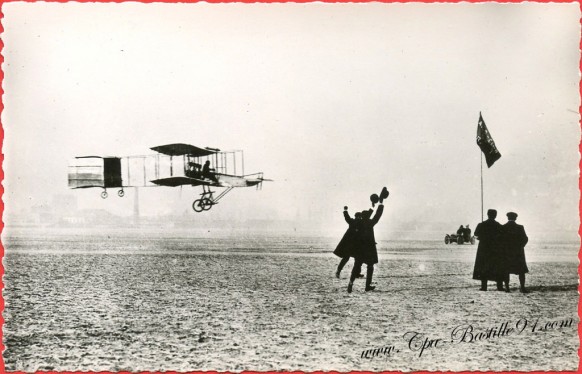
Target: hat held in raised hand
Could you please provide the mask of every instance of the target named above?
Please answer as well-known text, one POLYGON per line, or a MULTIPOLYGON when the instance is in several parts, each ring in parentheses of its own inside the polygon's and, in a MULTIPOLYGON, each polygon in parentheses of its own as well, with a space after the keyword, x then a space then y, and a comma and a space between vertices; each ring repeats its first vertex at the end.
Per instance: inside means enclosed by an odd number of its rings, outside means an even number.
POLYGON ((381 199, 385 199, 388 198, 389 194, 389 192, 386 187, 383 187, 382 192, 381 190, 380 197, 381 199))

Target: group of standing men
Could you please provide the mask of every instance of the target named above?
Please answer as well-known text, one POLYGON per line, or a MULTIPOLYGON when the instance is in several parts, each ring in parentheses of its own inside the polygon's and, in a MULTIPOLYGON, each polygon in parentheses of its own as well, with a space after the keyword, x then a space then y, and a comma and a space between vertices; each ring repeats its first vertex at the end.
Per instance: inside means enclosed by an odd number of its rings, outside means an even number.
POLYGON ((517 214, 513 212, 507 213, 508 222, 503 225, 496 221, 497 211, 491 208, 487 213, 488 219, 477 225, 474 234, 479 240, 473 275, 473 279, 482 281, 480 291, 487 291, 487 281, 496 281, 498 291, 510 292, 509 285, 510 274, 515 274, 519 276, 521 293, 529 293, 525 287, 525 273, 529 272, 526 262, 524 248, 527 243, 528 239, 523 226, 516 223, 517 214))
MULTIPOLYGON (((499 291, 510 292, 509 286, 510 274, 515 274, 519 276, 520 286, 520 292, 529 293, 525 286, 525 273, 529 272, 526 262, 524 248, 527 243, 528 239, 523 226, 516 223, 517 213, 511 212, 507 213, 508 222, 503 225, 496 221, 497 211, 490 208, 487 213, 488 219, 478 224, 475 230, 474 234, 479 240, 473 275, 473 279, 482 281, 480 291, 487 291, 487 281, 495 281, 499 291)), ((373 209, 357 212, 353 218, 349 215, 347 206, 344 207, 343 215, 349 226, 333 253, 342 259, 335 272, 338 279, 342 270, 351 257, 355 259, 347 289, 348 293, 352 292, 355 279, 363 277, 361 270, 362 264, 367 264, 367 270, 365 291, 371 291, 376 288, 371 285, 375 264, 379 262, 374 232, 374 227, 381 217, 384 209, 383 202, 390 194, 385 186, 379 196, 374 193, 370 198, 372 202, 372 209, 378 202, 378 206, 373 217, 373 209)))
POLYGON ((365 291, 372 291, 376 287, 371 285, 374 270, 374 266, 378 261, 378 257, 374 231, 374 227, 378 222, 383 212, 383 200, 389 196, 388 189, 384 187, 379 196, 375 194, 371 195, 372 209, 377 204, 379 204, 373 217, 373 209, 365 210, 361 212, 355 213, 354 218, 350 217, 347 206, 344 207, 343 215, 349 226, 346 232, 335 249, 334 254, 342 258, 338 266, 335 277, 339 278, 342 269, 352 256, 356 260, 353 267, 347 290, 351 294, 355 279, 362 277, 361 268, 364 263, 367 265, 367 270, 365 291))

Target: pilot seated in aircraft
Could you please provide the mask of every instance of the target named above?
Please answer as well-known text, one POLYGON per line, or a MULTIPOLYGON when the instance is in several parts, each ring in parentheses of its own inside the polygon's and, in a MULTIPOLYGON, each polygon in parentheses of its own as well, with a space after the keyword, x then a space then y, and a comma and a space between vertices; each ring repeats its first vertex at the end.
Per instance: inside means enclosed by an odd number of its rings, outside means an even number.
POLYGON ((207 160, 204 165, 202 169, 202 177, 205 179, 209 179, 215 182, 217 182, 217 180, 214 174, 210 171, 214 169, 211 169, 210 166, 210 162, 211 161, 207 160))

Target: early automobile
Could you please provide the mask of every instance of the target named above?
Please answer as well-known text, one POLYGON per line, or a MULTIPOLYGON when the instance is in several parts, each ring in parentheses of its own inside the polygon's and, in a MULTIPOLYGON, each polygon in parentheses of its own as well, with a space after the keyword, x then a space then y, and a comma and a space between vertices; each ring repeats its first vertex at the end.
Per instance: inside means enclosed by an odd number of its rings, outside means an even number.
POLYGON ((460 245, 466 243, 475 244, 475 236, 471 236, 471 231, 468 226, 463 228, 462 226, 458 229, 456 234, 446 234, 444 240, 445 244, 449 244, 454 242, 460 245))

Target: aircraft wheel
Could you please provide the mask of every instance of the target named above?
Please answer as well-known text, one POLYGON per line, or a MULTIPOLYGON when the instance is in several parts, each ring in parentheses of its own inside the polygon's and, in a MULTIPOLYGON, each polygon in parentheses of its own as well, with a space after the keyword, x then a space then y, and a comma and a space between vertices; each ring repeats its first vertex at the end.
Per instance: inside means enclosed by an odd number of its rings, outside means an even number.
POLYGON ((208 198, 204 198, 203 200, 202 198, 201 205, 203 206, 203 210, 210 210, 212 208, 213 202, 208 198))
POLYGON ((101 194, 101 196, 104 200, 105 199, 108 197, 108 193, 105 191, 104 190, 101 194))
POLYGON ((118 192, 118 196, 121 197, 125 196, 124 195, 124 190, 119 190, 118 192))
POLYGON ((202 212, 204 208, 204 206, 201 199, 198 199, 193 202, 192 206, 194 210, 194 211, 198 212, 202 212))
POLYGON ((446 235, 444 240, 445 244, 449 244, 450 242, 450 237, 447 235, 446 235))

